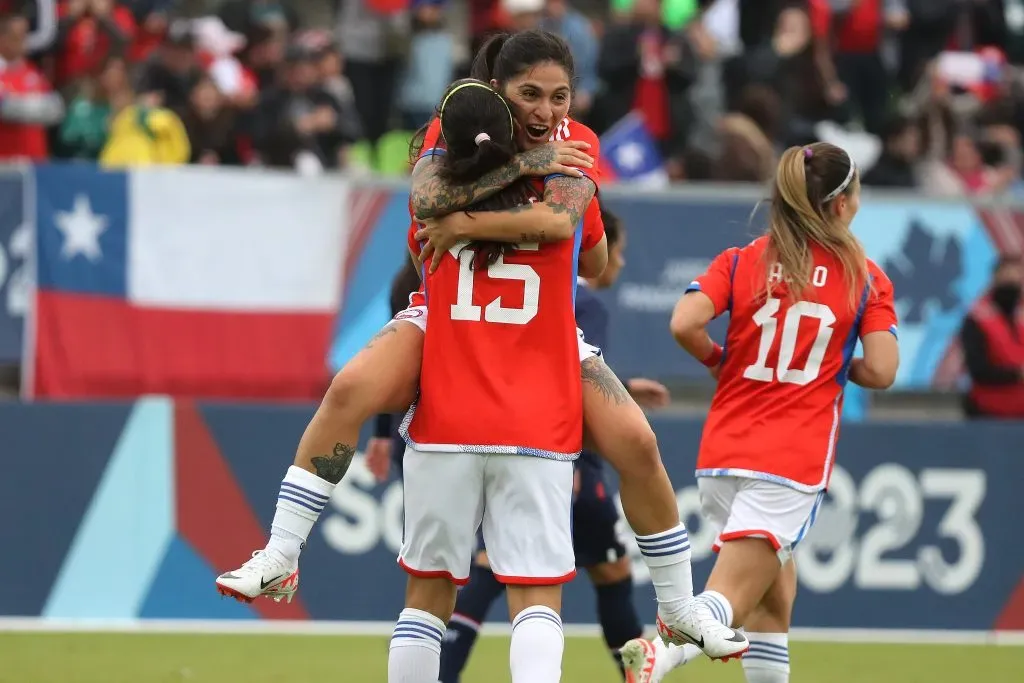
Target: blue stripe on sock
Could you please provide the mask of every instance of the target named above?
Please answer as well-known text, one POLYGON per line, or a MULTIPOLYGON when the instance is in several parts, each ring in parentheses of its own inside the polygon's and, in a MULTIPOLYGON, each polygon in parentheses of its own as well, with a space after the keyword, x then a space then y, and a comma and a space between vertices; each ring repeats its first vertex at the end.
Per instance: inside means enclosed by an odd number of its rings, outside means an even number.
POLYGON ((433 643, 440 644, 441 640, 420 630, 404 628, 400 629, 396 628, 392 635, 392 638, 397 638, 414 639, 433 643))
POLYGON ((688 545, 688 538, 685 534, 682 538, 663 541, 664 542, 652 543, 647 543, 637 546, 644 551, 656 551, 679 545, 688 545))
POLYGON ((760 641, 751 641, 750 642, 750 650, 762 650, 769 653, 778 654, 788 654, 788 647, 760 641))
POLYGON ((671 549, 657 552, 651 552, 641 548, 641 554, 646 557, 663 557, 683 553, 690 550, 690 546, 688 543, 683 545, 675 547, 671 549))
POLYGON ((403 619, 399 619, 395 627, 419 627, 428 631, 439 639, 443 638, 444 633, 443 629, 439 628, 428 622, 403 619))
POLYGON ((781 664, 789 664, 789 658, 775 655, 770 655, 762 653, 758 653, 748 650, 743 656, 743 660, 758 660, 781 664))
POLYGON ((634 536, 639 547, 647 547, 675 540, 688 540, 688 535, 685 528, 677 531, 671 531, 649 536, 634 536))
POLYGON ((282 487, 286 487, 296 492, 303 493, 307 495, 320 500, 326 503, 330 497, 317 492, 294 484, 287 481, 282 481, 282 487))
POLYGON ((433 648, 441 648, 441 641, 425 638, 420 635, 401 633, 394 633, 390 641, 399 641, 408 640, 425 644, 433 648))
POLYGON ((325 508, 322 506, 316 507, 303 500, 286 495, 283 492, 279 494, 278 500, 286 500, 304 507, 314 512, 319 513, 325 508))
POLYGON ((279 498, 282 496, 287 496, 294 500, 295 499, 299 499, 307 501, 311 505, 318 507, 322 510, 326 505, 326 501, 319 500, 306 495, 302 493, 286 489, 282 487, 281 491, 279 493, 279 498))
POLYGON ((726 622, 726 612, 724 607, 717 598, 702 593, 697 599, 708 606, 716 620, 725 625, 729 626, 726 622))
POLYGON ((419 624, 413 625, 405 624, 394 627, 393 637, 404 637, 415 638, 440 643, 443 638, 419 624))
POLYGON ((546 620, 556 625, 561 631, 562 625, 561 620, 553 615, 545 612, 531 612, 517 619, 514 628, 516 628, 524 622, 531 620, 546 620))

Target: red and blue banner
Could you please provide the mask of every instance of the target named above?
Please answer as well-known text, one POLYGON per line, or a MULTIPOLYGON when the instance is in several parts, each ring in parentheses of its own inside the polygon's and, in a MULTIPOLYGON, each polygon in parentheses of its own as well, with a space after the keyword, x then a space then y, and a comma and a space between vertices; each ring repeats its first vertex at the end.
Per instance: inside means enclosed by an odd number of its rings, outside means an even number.
MULTIPOLYGON (((191 168, 107 172, 87 166, 46 166, 0 173, 0 364, 17 361, 22 350, 22 314, 38 303, 38 315, 28 329, 25 388, 31 397, 128 397, 148 392, 198 397, 318 397, 329 379, 390 317, 388 301, 392 279, 407 257, 404 236, 408 225, 406 188, 402 183, 347 182, 336 178, 301 179, 294 176, 191 168), (33 247, 38 257, 39 295, 32 295, 33 247)), ((997 253, 1024 251, 1024 212, 1010 207, 978 207, 955 201, 876 198, 866 195, 853 229, 894 282, 901 330, 901 367, 894 390, 960 389, 965 381, 956 336, 964 315, 985 288, 997 253)), ((707 382, 706 370, 679 350, 665 329, 672 307, 688 284, 721 249, 749 241, 763 229, 763 214, 750 218, 759 195, 752 189, 693 189, 638 193, 610 187, 602 190, 602 200, 622 217, 629 236, 627 262, 616 288, 598 293, 610 307, 611 331, 606 357, 620 375, 707 382)), ((848 417, 856 417, 864 396, 852 387, 847 398, 848 417)))

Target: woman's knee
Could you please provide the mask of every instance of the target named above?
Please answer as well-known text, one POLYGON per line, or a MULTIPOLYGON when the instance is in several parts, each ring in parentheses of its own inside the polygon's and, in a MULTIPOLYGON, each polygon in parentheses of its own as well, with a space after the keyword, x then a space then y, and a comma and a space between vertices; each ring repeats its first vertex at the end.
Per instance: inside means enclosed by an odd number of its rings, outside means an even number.
POLYGON ((391 325, 384 330, 393 330, 394 334, 382 337, 376 342, 372 342, 336 373, 323 399, 323 405, 334 413, 362 421, 377 413, 403 411, 414 401, 418 384, 419 360, 422 349, 422 333, 412 325, 391 325))
POLYGON ((335 412, 349 413, 350 412, 371 414, 375 411, 366 406, 361 406, 372 393, 367 390, 370 379, 366 373, 347 365, 337 372, 332 380, 323 400, 323 404, 335 412))
POLYGON ((660 456, 655 433, 639 408, 627 411, 623 409, 623 416, 603 421, 599 429, 591 430, 599 452, 619 473, 651 472, 653 468, 660 467, 660 456))

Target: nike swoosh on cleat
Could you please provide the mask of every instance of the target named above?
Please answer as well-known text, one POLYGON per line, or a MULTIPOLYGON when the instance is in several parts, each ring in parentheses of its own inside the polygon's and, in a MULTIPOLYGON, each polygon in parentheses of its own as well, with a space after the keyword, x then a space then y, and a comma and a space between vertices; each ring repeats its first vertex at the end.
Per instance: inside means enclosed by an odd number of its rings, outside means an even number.
POLYGON ((268 580, 261 580, 261 590, 266 588, 270 584, 284 577, 285 573, 268 580))
POLYGON ((704 639, 702 635, 699 640, 694 639, 684 633, 681 633, 684 639, 688 640, 692 644, 702 650, 704 649, 704 639))

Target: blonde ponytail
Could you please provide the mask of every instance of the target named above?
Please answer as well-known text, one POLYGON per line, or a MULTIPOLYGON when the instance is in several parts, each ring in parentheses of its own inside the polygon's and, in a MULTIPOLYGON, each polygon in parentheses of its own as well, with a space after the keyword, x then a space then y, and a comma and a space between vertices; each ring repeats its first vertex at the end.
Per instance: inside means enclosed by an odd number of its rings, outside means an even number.
POLYGON ((856 169, 847 153, 834 145, 819 142, 805 147, 791 147, 783 153, 778 165, 769 217, 766 259, 766 294, 770 296, 777 284, 772 278, 772 264, 779 263, 792 299, 800 299, 811 283, 813 265, 812 245, 817 245, 830 253, 842 264, 844 279, 850 294, 850 306, 855 309, 860 301, 864 285, 868 280, 867 263, 862 245, 831 209, 832 203, 838 196, 849 194, 857 189, 856 169))

